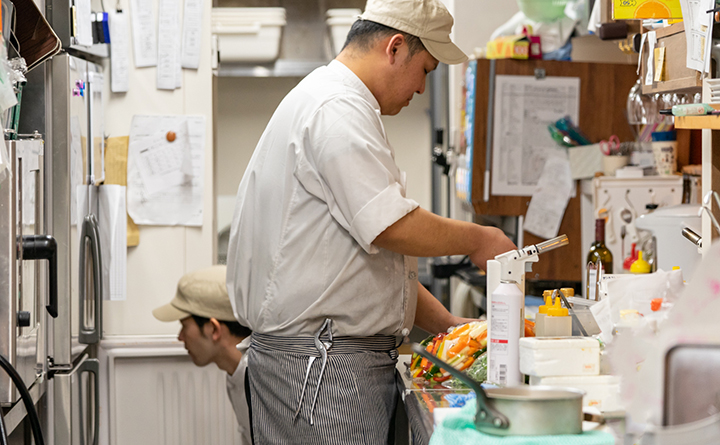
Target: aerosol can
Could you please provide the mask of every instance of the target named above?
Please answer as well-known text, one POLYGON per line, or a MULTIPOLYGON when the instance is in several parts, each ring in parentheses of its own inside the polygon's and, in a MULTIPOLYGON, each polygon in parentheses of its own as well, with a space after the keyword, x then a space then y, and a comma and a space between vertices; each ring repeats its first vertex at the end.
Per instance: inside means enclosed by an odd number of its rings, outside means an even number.
POLYGON ((510 280, 502 280, 491 296, 489 304, 491 308, 491 329, 488 336, 488 377, 491 382, 504 386, 516 386, 522 384, 522 376, 519 370, 519 339, 523 336, 524 326, 524 296, 518 287, 517 282, 510 280))
POLYGON ((514 250, 498 255, 494 259, 487 262, 487 286, 486 295, 490 297, 487 306, 488 334, 488 380, 493 383, 510 386, 522 384, 522 380, 519 370, 519 338, 523 336, 524 324, 525 273, 531 270, 531 262, 537 262, 539 254, 568 244, 568 239, 566 235, 562 235, 535 245, 526 246, 522 249, 514 250), (503 313, 495 314, 496 309, 508 312, 506 317, 503 313), (506 348, 499 348, 505 340, 508 342, 506 348), (504 383, 498 380, 504 375, 504 383), (510 343, 511 338, 516 339, 514 343, 510 343), (493 338, 498 340, 493 344, 493 338))

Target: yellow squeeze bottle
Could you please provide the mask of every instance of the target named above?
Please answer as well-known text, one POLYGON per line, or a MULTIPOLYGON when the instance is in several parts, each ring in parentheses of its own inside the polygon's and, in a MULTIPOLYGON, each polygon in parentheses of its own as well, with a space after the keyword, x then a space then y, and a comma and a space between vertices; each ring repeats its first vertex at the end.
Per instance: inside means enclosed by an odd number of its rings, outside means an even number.
POLYGON ((544 322, 547 315, 548 308, 552 306, 552 290, 546 290, 543 292, 544 304, 539 306, 538 312, 535 318, 535 333, 536 337, 544 336, 544 322))
POLYGON ((557 298, 552 306, 548 310, 547 315, 544 321, 545 335, 543 336, 554 337, 563 337, 572 336, 572 321, 568 309, 561 306, 561 299, 557 298))

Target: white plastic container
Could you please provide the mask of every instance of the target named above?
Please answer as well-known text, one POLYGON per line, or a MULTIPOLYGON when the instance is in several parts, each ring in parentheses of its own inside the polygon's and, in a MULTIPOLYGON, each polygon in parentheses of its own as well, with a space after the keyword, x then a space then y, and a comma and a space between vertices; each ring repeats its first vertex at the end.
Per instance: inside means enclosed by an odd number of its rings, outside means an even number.
POLYGON ((281 30, 286 23, 285 8, 212 8, 212 32, 217 38, 218 61, 223 62, 253 62, 258 63, 275 61, 278 57, 280 49, 281 30))
POLYGON ((583 404, 584 407, 594 407, 603 412, 623 410, 623 406, 620 395, 620 377, 611 375, 600 375, 596 376, 552 376, 546 377, 530 376, 530 385, 538 385, 568 387, 578 389, 584 391, 583 404))
POLYGON ((600 355, 599 342, 595 339, 588 337, 565 337, 561 338, 543 337, 529 337, 519 339, 519 368, 521 373, 533 376, 566 376, 599 375, 599 359, 600 355))
POLYGON ((334 9, 329 9, 326 14, 326 23, 329 29, 331 40, 331 44, 334 55, 337 55, 342 49, 352 25, 361 13, 361 9, 349 8, 338 8, 334 9))
POLYGON ((517 386, 523 382, 519 367, 519 341, 524 329, 523 313, 524 303, 523 294, 514 282, 502 281, 492 294, 490 300, 491 312, 490 329, 488 333, 488 381, 504 386, 517 386))

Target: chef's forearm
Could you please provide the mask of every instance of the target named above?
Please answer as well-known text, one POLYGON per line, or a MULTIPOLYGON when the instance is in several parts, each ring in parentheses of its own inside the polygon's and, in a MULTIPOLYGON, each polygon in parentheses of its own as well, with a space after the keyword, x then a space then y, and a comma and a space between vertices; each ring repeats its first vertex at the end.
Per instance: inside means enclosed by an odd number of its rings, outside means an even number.
POLYGON ((415 325, 428 332, 434 334, 445 331, 451 326, 475 320, 453 316, 422 284, 418 283, 418 296, 415 321, 415 325))

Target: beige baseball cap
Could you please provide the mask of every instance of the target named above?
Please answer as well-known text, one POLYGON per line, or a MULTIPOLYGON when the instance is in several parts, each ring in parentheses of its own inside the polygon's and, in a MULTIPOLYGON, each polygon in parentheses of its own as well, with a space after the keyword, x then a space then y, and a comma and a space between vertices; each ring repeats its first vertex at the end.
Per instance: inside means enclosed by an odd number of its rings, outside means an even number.
POLYGON ((169 304, 154 309, 152 313, 160 321, 168 322, 180 320, 193 315, 225 321, 236 321, 226 287, 226 265, 216 265, 201 269, 185 274, 178 282, 176 295, 169 304))
POLYGON ((359 19, 372 21, 407 33, 420 38, 428 52, 439 61, 448 64, 456 64, 464 62, 469 58, 450 40, 450 34, 454 21, 452 16, 439 0, 368 0, 365 10, 359 19))

